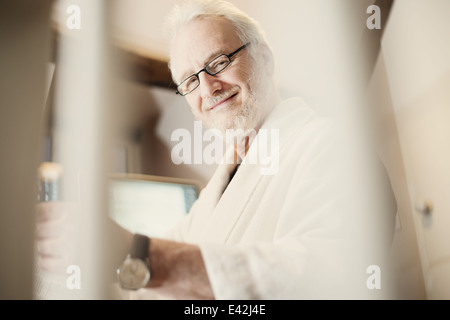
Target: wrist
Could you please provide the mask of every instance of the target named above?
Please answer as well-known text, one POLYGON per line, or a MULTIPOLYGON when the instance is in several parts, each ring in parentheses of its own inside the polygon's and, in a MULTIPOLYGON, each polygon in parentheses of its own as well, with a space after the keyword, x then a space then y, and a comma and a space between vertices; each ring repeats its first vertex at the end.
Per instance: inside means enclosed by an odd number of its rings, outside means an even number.
POLYGON ((118 281, 122 288, 128 290, 137 290, 146 287, 149 283, 151 277, 150 268, 149 252, 150 240, 147 236, 139 234, 134 234, 130 252, 117 270, 118 281))

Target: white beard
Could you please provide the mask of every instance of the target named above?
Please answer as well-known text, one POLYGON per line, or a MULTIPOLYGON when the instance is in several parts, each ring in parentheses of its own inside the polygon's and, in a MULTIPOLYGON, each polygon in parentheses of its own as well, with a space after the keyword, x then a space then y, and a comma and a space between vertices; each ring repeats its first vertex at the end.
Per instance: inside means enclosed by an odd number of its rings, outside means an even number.
POLYGON ((254 72, 247 83, 250 95, 246 101, 242 103, 242 105, 225 119, 221 117, 213 117, 207 120, 203 119, 203 123, 209 128, 219 130, 224 138, 227 130, 233 130, 237 132, 242 131, 247 131, 256 130, 266 112, 266 108, 265 104, 260 102, 265 101, 265 94, 264 96, 265 89, 261 77, 254 72), (251 86, 249 82, 253 79, 257 79, 251 86))

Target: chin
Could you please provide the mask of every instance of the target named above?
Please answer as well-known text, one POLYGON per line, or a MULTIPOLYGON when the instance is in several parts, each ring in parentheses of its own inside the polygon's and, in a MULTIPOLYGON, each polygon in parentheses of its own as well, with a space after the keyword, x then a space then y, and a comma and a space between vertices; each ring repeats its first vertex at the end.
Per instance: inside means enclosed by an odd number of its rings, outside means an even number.
POLYGON ((226 132, 226 130, 247 130, 256 128, 258 121, 260 115, 259 114, 255 97, 251 95, 251 99, 245 103, 234 104, 230 106, 227 106, 227 109, 219 110, 211 115, 210 119, 204 119, 203 122, 208 128, 220 130, 224 135, 226 132))
POLYGON ((221 123, 216 123, 214 127, 216 129, 217 129, 225 136, 227 132, 227 130, 234 131, 235 131, 235 133, 240 135, 242 131, 246 132, 248 130, 252 130, 256 127, 254 122, 253 119, 250 119, 246 117, 240 116, 238 116, 221 123))

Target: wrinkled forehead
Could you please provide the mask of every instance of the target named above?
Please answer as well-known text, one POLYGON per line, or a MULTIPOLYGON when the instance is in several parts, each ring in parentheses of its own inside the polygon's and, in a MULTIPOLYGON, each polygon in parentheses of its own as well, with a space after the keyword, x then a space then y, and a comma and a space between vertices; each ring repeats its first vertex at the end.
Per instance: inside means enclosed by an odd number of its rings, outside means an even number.
POLYGON ((223 53, 227 54, 235 50, 242 45, 239 37, 233 24, 227 19, 220 17, 199 17, 187 23, 180 28, 173 41, 170 56, 170 61, 173 78, 178 83, 185 78, 201 69, 213 58, 223 53))

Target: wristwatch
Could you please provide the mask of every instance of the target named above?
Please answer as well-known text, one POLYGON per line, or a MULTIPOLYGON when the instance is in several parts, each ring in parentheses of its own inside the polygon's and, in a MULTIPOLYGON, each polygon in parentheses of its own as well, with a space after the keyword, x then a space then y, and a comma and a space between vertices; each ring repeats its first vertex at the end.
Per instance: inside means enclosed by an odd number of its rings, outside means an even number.
POLYGON ((137 290, 146 286, 150 279, 149 249, 150 240, 147 236, 139 234, 135 234, 133 240, 132 249, 130 253, 117 270, 118 278, 119 283, 123 289, 130 290, 137 290))

